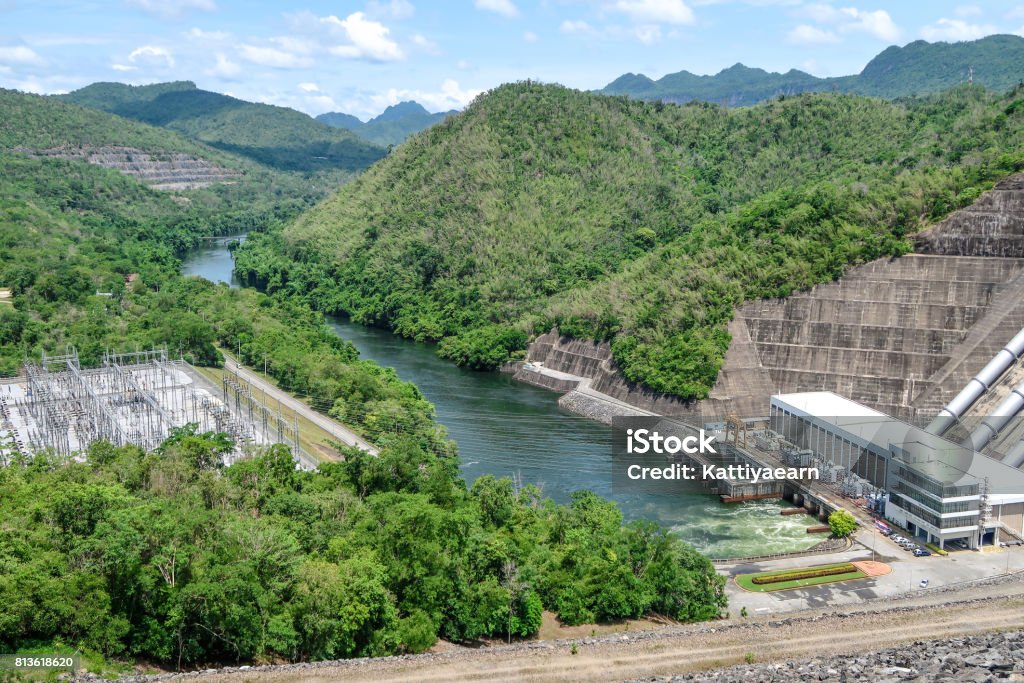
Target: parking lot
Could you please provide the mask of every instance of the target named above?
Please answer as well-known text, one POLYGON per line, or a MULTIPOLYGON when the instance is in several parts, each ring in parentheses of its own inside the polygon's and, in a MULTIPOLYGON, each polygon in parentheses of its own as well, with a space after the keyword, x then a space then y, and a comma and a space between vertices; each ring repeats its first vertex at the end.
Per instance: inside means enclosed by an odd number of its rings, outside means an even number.
POLYGON ((741 562, 719 566, 719 570, 728 576, 727 592, 734 617, 744 606, 751 615, 779 613, 880 600, 922 590, 930 590, 1024 570, 1024 547, 988 548, 983 552, 968 550, 951 550, 948 556, 932 555, 917 557, 880 533, 872 533, 865 529, 859 533, 857 543, 848 551, 811 557, 800 557, 760 562, 741 562), (738 574, 801 567, 818 564, 872 559, 890 564, 893 571, 888 575, 847 582, 769 593, 750 593, 739 588, 731 578, 738 574), (928 588, 921 588, 921 582, 926 579, 928 588))

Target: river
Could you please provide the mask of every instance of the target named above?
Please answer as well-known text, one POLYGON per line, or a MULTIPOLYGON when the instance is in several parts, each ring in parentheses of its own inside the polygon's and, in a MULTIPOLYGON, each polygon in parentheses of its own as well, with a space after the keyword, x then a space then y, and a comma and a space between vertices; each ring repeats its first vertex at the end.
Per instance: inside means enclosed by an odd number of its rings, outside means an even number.
MULTIPOLYGON (((617 501, 626 519, 648 518, 669 526, 678 535, 711 557, 738 557, 805 549, 818 539, 805 534, 811 520, 803 515, 783 516, 778 513, 784 504, 776 500, 726 506, 691 482, 685 491, 670 496, 613 494, 611 482, 611 428, 560 409, 556 393, 512 380, 508 375, 468 371, 438 357, 433 346, 402 339, 382 329, 361 326, 339 318, 329 318, 330 328, 354 344, 363 357, 394 368, 402 379, 414 382, 435 407, 438 419, 459 446, 461 472, 469 484, 480 475, 511 476, 540 486, 545 494, 559 502, 567 502, 572 491, 586 488, 617 501)), ((185 257, 182 272, 238 287, 232 275, 232 258, 226 246, 243 235, 209 241, 185 257)))

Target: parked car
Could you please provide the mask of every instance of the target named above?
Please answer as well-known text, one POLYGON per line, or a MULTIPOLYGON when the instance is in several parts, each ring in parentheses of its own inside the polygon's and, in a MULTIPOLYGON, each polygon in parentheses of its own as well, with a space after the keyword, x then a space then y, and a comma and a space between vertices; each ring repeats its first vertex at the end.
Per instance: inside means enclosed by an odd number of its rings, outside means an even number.
POLYGON ((913 551, 914 555, 918 557, 929 556, 931 555, 931 552, 925 549, 918 548, 913 551))
POLYGON ((920 581, 919 586, 921 588, 927 588, 929 584, 929 579, 925 578, 920 581))

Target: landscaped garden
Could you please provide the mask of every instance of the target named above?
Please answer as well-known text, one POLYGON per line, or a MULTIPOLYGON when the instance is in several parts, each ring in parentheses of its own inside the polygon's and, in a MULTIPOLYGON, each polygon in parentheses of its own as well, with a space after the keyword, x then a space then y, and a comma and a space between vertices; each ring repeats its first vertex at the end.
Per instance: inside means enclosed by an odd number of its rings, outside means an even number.
POLYGON ((781 570, 737 575, 734 580, 742 589, 754 592, 769 592, 806 587, 836 582, 866 578, 869 575, 852 563, 847 562, 781 570))

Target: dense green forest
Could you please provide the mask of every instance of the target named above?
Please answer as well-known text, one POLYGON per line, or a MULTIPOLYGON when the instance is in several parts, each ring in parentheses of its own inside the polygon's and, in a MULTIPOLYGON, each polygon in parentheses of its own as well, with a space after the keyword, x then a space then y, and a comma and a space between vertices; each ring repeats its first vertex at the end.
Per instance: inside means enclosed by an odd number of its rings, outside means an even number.
POLYGON ((529 336, 555 327, 572 336, 610 341, 617 365, 627 378, 687 399, 703 398, 710 391, 730 340, 725 328, 737 304, 749 299, 782 296, 838 277, 849 265, 909 250, 907 235, 973 200, 997 179, 1024 167, 1024 90, 999 96, 977 86, 895 103, 846 95, 806 95, 735 110, 701 103, 678 106, 602 96, 527 82, 503 86, 479 98, 464 112, 415 137, 334 196, 303 215, 284 231, 253 237, 237 255, 237 272, 270 292, 289 292, 328 312, 345 312, 362 323, 386 326, 407 337, 441 341, 440 353, 471 367, 492 369, 523 349, 529 336))
POLYGON ((327 170, 358 171, 368 166, 386 154, 384 147, 373 144, 345 130, 325 125, 298 111, 283 107, 248 102, 225 95, 199 89, 191 82, 184 81, 141 86, 133 86, 117 83, 96 83, 59 97, 63 100, 113 113, 123 117, 172 130, 216 148, 225 150, 279 170, 309 172, 327 170))
POLYGON ((317 116, 316 120, 334 127, 347 129, 355 133, 360 137, 376 144, 384 146, 399 144, 409 137, 443 120, 455 111, 431 113, 417 102, 405 101, 388 107, 379 115, 365 122, 351 115, 337 112, 330 112, 317 116))
MULTIPOLYGON (((281 385, 314 396, 381 449, 379 458, 350 449, 315 472, 297 472, 288 450, 273 447, 224 469, 220 464, 227 438, 184 427, 153 453, 95 443, 84 462, 64 461, 46 453, 27 459, 15 455, 0 471, 0 647, 7 652, 71 648, 98 660, 141 660, 182 667, 216 663, 315 659, 423 651, 440 637, 458 641, 533 635, 546 608, 570 625, 659 613, 684 621, 714 618, 725 608, 724 583, 708 560, 654 524, 624 524, 616 506, 582 490, 568 506, 555 505, 532 486, 517 490, 509 479, 480 478, 469 491, 458 473, 456 449, 417 388, 368 360, 327 328, 322 315, 286 291, 270 295, 179 276, 181 252, 203 236, 257 228, 273 234, 316 196, 303 176, 264 171, 268 187, 248 181, 176 193, 159 193, 118 172, 79 161, 33 158, 2 150, 0 164, 0 286, 13 289, 13 305, 0 305, 0 373, 12 374, 24 358, 75 345, 85 365, 96 363, 104 350, 164 345, 200 365, 221 365, 219 346, 239 348, 246 362, 264 361, 281 385)), ((90 143, 89 136, 64 119, 80 109, 47 99, 59 116, 4 119, 5 145, 90 143)), ((8 98, 26 98, 28 111, 41 99, 6 92, 8 98)), ((141 127, 131 135, 154 135, 141 127)))
POLYGON ((44 456, 0 469, 0 641, 8 651, 55 640, 110 657, 140 658, 184 667, 201 663, 320 659, 423 651, 440 637, 463 642, 491 636, 528 636, 538 631, 542 608, 555 609, 568 624, 635 617, 652 610, 684 621, 716 617, 724 605, 723 582, 706 558, 651 523, 623 524, 619 509, 589 492, 577 492, 569 506, 555 506, 530 485, 517 492, 509 480, 482 476, 467 492, 452 458, 438 457, 407 438, 375 457, 348 452, 344 462, 325 464, 315 473, 296 471, 287 448, 278 447, 222 470, 216 464, 227 445, 221 436, 182 430, 153 453, 99 443, 90 448, 86 463, 58 463, 44 456))
POLYGON ((859 74, 839 77, 820 78, 796 69, 781 74, 737 64, 714 75, 703 76, 684 71, 668 74, 656 80, 641 74, 628 73, 616 79, 599 92, 605 94, 681 103, 697 100, 736 106, 747 106, 783 95, 792 95, 808 92, 841 92, 894 99, 935 93, 966 83, 972 68, 974 82, 996 91, 1004 91, 1024 81, 1024 38, 1014 35, 994 35, 972 41, 929 43, 920 39, 904 46, 890 46, 871 60, 859 74))

